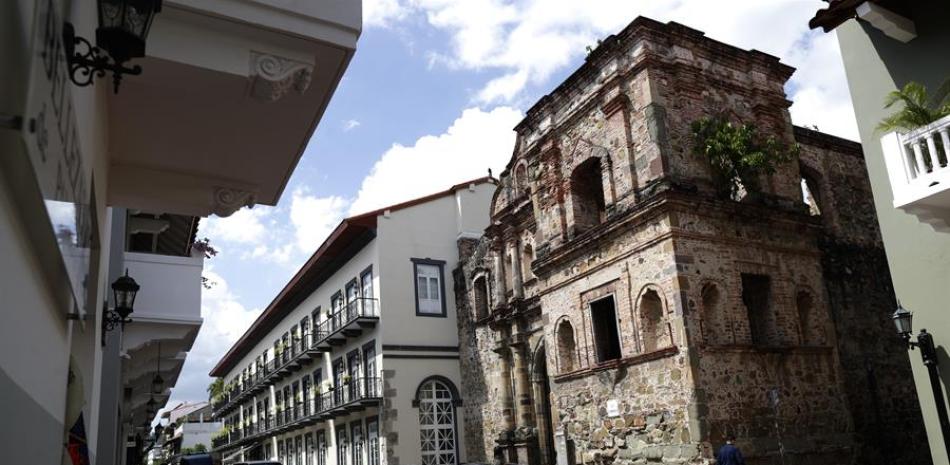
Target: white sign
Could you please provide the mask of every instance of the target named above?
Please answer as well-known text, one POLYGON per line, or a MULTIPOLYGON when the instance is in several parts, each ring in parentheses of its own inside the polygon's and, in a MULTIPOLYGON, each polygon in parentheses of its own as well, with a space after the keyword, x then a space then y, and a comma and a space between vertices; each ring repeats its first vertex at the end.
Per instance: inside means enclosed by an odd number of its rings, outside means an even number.
POLYGON ((31 67, 23 131, 23 138, 67 272, 75 301, 79 310, 84 312, 89 290, 86 286, 90 267, 90 250, 97 247, 95 239, 96 230, 94 213, 91 207, 91 170, 84 166, 75 111, 70 91, 72 85, 66 60, 62 33, 63 21, 61 13, 62 0, 41 0, 36 3, 31 56, 31 67))
POLYGON ((607 417, 618 417, 620 414, 619 402, 615 399, 608 400, 606 405, 607 411, 607 417))

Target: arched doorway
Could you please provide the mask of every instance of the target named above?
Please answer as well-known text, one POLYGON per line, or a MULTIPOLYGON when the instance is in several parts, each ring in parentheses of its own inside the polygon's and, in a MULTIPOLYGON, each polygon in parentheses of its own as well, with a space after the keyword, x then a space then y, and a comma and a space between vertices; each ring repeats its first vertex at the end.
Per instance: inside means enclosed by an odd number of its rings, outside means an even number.
POLYGON ((554 438, 554 425, 550 400, 551 395, 550 386, 550 380, 548 375, 545 346, 543 341, 536 350, 533 358, 532 373, 532 383, 534 396, 535 410, 540 460, 541 465, 553 465, 557 462, 554 438))
POLYGON ((421 451, 421 465, 456 465, 458 461, 458 446, 456 434, 456 406, 458 402, 458 395, 454 385, 447 379, 437 376, 433 376, 423 381, 417 391, 415 403, 419 411, 421 451))

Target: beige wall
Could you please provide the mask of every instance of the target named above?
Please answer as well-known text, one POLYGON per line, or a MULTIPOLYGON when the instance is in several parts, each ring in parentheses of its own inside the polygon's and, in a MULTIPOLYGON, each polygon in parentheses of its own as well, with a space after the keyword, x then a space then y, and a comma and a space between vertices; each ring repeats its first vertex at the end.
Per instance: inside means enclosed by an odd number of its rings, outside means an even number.
POLYGON ((393 212, 389 217, 381 216, 378 220, 378 234, 377 241, 380 252, 380 274, 383 278, 379 289, 382 309, 381 316, 382 338, 385 344, 458 345, 458 339, 455 310, 455 298, 451 272, 457 267, 458 257, 457 239, 461 236, 479 235, 489 223, 488 209, 495 185, 484 183, 475 187, 474 191, 464 188, 459 189, 454 196, 447 196, 422 204, 393 212), (441 260, 446 262, 443 269, 446 317, 416 316, 413 258, 441 260))
MULTIPOLYGON (((399 359, 385 356, 385 371, 394 373, 392 378, 387 379, 387 389, 396 389, 395 395, 388 399, 392 406, 387 412, 397 411, 398 420, 391 423, 394 427, 392 431, 386 431, 387 434, 394 433, 398 434, 398 442, 390 445, 393 455, 398 457, 400 465, 416 464, 421 463, 421 446, 419 409, 412 405, 418 389, 423 381, 432 376, 441 376, 449 379, 457 390, 461 391, 458 359, 399 359)), ((464 421, 462 408, 456 408, 456 433, 459 463, 467 462, 467 457, 461 437, 461 429, 464 421)))

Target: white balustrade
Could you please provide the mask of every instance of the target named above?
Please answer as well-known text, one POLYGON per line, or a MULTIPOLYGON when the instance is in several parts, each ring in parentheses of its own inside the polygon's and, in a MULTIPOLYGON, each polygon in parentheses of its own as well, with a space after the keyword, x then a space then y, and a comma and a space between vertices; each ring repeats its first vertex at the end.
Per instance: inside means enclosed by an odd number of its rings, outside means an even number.
POLYGON ((930 124, 915 129, 906 133, 891 132, 881 138, 882 148, 894 198, 894 206, 916 215, 922 220, 937 227, 937 222, 946 223, 950 216, 950 197, 944 191, 950 192, 950 131, 950 115, 930 124))

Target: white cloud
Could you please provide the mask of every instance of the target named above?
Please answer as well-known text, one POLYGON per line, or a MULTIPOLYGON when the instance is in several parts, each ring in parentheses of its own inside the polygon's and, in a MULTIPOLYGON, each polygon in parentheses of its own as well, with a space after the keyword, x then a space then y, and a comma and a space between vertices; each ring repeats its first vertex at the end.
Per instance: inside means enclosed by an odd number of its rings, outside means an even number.
MULTIPOLYGON (((204 321, 194 344, 186 359, 182 372, 171 395, 172 399, 192 401, 206 399, 207 395, 205 389, 212 379, 206 375, 247 329, 260 313, 261 309, 248 309, 241 304, 238 297, 232 293, 225 279, 213 270, 213 265, 206 263, 203 275, 215 283, 214 287, 202 290, 201 309, 204 321)), ((169 401, 168 406, 174 405, 175 401, 169 401)))
POLYGON ((408 12, 408 8, 398 0, 365 0, 362 2, 363 14, 363 24, 367 27, 386 27, 393 21, 397 21, 404 18, 408 12))
POLYGON ((347 199, 338 196, 320 197, 310 195, 306 188, 299 188, 293 191, 290 212, 290 219, 295 229, 296 242, 298 247, 302 252, 311 253, 317 248, 342 219, 346 208, 349 203, 347 199))
POLYGON ((492 168, 497 176, 511 157, 514 145, 515 135, 512 129, 522 118, 520 111, 509 107, 498 107, 490 111, 474 108, 466 109, 443 134, 422 136, 411 146, 393 145, 375 164, 370 173, 363 181, 356 199, 350 207, 350 214, 356 214, 443 190, 456 183, 487 175, 488 168, 492 168))
POLYGON ((408 17, 408 8, 421 13, 430 25, 449 34, 451 41, 447 51, 428 52, 430 66, 441 65, 460 70, 489 70, 495 74, 475 95, 476 102, 483 104, 516 102, 528 85, 550 85, 547 81, 554 73, 576 62, 597 39, 618 32, 640 14, 661 21, 675 21, 704 32, 710 38, 748 49, 756 49, 781 57, 783 61, 799 68, 791 80, 792 100, 798 102, 792 109, 793 118, 797 124, 816 124, 824 131, 847 137, 857 136, 839 52, 834 35, 808 30, 807 22, 821 4, 798 0, 732 0, 728 1, 686 0, 655 2, 620 0, 520 0, 408 0, 401 9, 400 19, 408 17))
POLYGON ((345 120, 343 123, 343 129, 346 133, 347 132, 360 126, 361 122, 357 120, 353 119, 348 119, 350 120, 345 120))
POLYGON ((262 221, 271 214, 271 209, 265 208, 259 208, 253 209, 243 208, 226 218, 216 217, 205 218, 201 221, 200 234, 211 239, 212 243, 219 241, 246 244, 260 241, 265 233, 266 229, 262 221))

